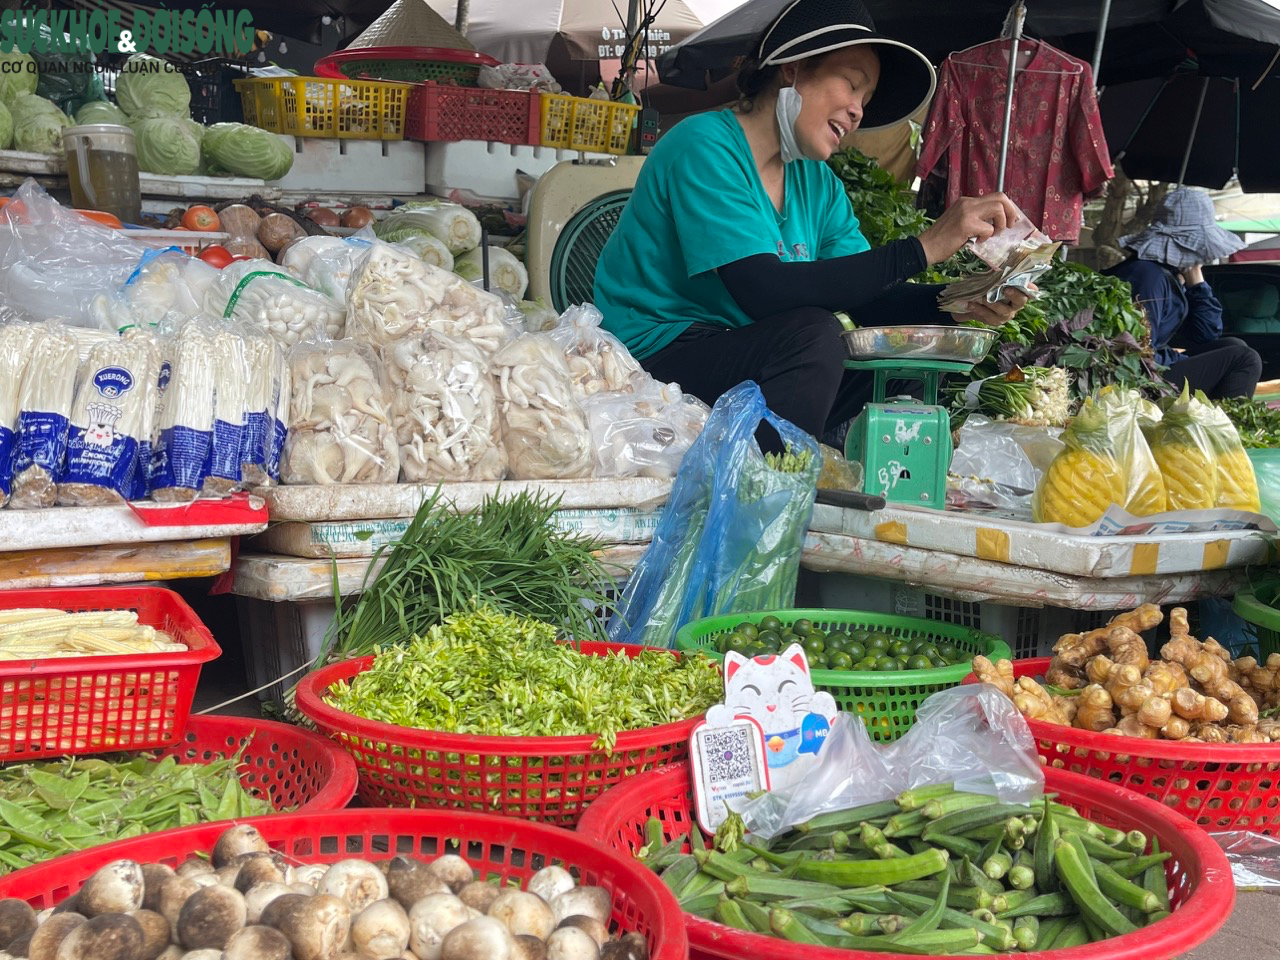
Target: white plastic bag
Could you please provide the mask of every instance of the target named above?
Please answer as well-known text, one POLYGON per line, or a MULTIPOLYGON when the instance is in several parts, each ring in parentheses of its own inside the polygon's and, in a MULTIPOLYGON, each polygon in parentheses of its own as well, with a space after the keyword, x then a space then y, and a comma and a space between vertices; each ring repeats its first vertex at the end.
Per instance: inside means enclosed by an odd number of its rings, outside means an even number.
POLYGON ((402 479, 409 482, 436 481, 464 482, 501 480, 506 474, 507 456, 502 443, 496 393, 488 371, 488 360, 470 341, 429 331, 420 336, 402 339, 382 350, 392 397, 392 412, 400 454, 402 479))
POLYGON ((901 740, 880 747, 871 741, 859 716, 840 713, 816 761, 804 780, 785 790, 768 793, 743 805, 739 809, 750 833, 768 839, 817 815, 889 799, 906 790, 934 784, 954 783, 958 790, 997 796, 1004 803, 1030 803, 1043 794, 1043 776, 1033 739, 1025 720, 1003 693, 985 684, 954 687, 934 694, 919 707, 915 724, 901 740))
POLYGON ((345 237, 310 236, 300 239, 281 256, 280 265, 305 284, 329 297, 338 304, 345 304, 349 284, 356 267, 369 248, 372 240, 361 237, 345 237))
POLYGON ((350 340, 301 343, 288 354, 292 388, 289 425, 281 463, 281 481, 291 484, 395 483, 399 475, 400 461, 382 367, 371 346, 350 340))
POLYGON ((1031 513, 1031 497, 1045 471, 1064 446, 1060 438, 1061 428, 1028 426, 1006 421, 994 421, 980 414, 971 414, 960 428, 949 472, 948 485, 953 497, 964 503, 982 504, 1018 512, 1029 520, 1031 513))
POLYGON ((208 264, 175 248, 159 251, 147 251, 129 276, 112 297, 102 297, 97 304, 104 311, 102 325, 113 331, 132 326, 150 327, 163 323, 176 324, 202 315, 204 302, 210 288, 218 279, 220 272, 208 264))
POLYGON ((213 316, 235 319, 269 333, 286 347, 323 336, 334 340, 342 336, 345 323, 343 304, 304 284, 283 268, 264 260, 250 260, 230 264, 220 272, 217 283, 210 288, 205 300, 205 310, 213 316))
POLYGON ((682 394, 677 384, 663 384, 646 377, 633 393, 598 393, 582 400, 581 405, 591 430, 596 460, 594 476, 604 478, 646 477, 667 478, 675 476, 685 453, 700 433, 710 409, 696 399, 682 394))
POLYGON ((621 392, 633 390, 638 382, 648 377, 620 340, 602 328, 603 315, 592 304, 581 304, 567 309, 549 335, 562 348, 568 364, 575 395, 580 399, 602 392, 621 392))
POLYGON ((567 365, 558 345, 545 334, 524 334, 506 345, 493 356, 491 371, 498 388, 503 440, 508 455, 510 475, 515 479, 571 479, 589 476, 594 462, 590 432, 581 408, 574 396, 567 365))

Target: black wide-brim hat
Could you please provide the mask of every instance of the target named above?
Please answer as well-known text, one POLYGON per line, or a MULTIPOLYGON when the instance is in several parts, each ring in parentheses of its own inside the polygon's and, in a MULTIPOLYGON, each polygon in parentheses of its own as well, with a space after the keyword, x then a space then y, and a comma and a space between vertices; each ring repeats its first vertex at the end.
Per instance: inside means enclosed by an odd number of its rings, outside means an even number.
POLYGON ((905 43, 883 36, 876 31, 872 17, 861 0, 793 0, 763 34, 756 55, 762 66, 779 66, 843 48, 865 45, 872 47, 879 57, 882 72, 874 94, 866 104, 859 130, 872 130, 894 125, 913 115, 931 99, 936 86, 936 71, 924 54, 905 43))

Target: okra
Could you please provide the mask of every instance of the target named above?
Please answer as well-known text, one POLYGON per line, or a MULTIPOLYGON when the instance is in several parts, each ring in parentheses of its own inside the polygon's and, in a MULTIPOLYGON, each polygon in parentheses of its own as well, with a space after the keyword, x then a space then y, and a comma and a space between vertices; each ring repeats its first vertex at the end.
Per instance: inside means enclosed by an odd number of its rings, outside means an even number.
POLYGON ((899 813, 889 818, 883 829, 883 835, 888 838, 919 836, 922 832, 927 821, 924 814, 919 811, 899 813))
POLYGON ((1044 814, 1040 831, 1036 835, 1033 857, 1033 866, 1035 878, 1035 887, 1043 893, 1052 893, 1058 889, 1058 881, 1053 858, 1053 845, 1059 836, 1058 818, 1053 812, 1053 805, 1046 801, 1044 814))
POLYGON ((794 829, 802 833, 807 833, 827 828, 848 830, 856 827, 864 821, 886 820, 900 810, 894 801, 882 801, 853 808, 819 815, 804 823, 796 825, 794 829))
POLYGON ((702 871, 726 883, 738 877, 758 873, 744 863, 738 863, 718 851, 708 850, 695 851, 694 855, 702 871))
MULTIPOLYGON (((1170 858, 1170 853, 1154 853, 1124 861, 1114 861, 1109 864, 1115 872, 1128 879, 1133 879, 1144 874, 1151 867, 1161 865, 1170 858)), ((1160 872, 1163 874, 1163 867, 1160 872)))
POLYGON ((1118 875, 1106 864, 1100 861, 1094 861, 1093 868, 1101 891, 1114 902, 1131 907, 1145 914, 1150 914, 1162 908, 1160 901, 1155 893, 1118 875))
POLYGON ((989 805, 997 802, 995 797, 969 793, 953 793, 952 795, 931 801, 923 807, 924 816, 930 820, 935 820, 948 814, 989 805))
POLYGON ((1037 945, 1042 951, 1051 948, 1054 941, 1071 921, 1069 916, 1059 916, 1049 917, 1041 921, 1037 945))
POLYGON ((823 897, 833 895, 839 892, 839 888, 829 884, 823 884, 758 874, 753 872, 729 879, 725 886, 730 895, 736 898, 768 902, 778 900, 794 899, 798 897, 823 897))
POLYGON ((1032 951, 1036 946, 1039 938, 1040 926, 1038 918, 1031 916, 1018 918, 1013 927, 1013 936, 1019 949, 1023 951, 1032 951))
MULTIPOLYGON (((1087 849, 1084 845, 1081 835, 1068 833, 1060 839, 1064 842, 1069 843, 1076 852, 1081 862, 1083 868, 1090 882, 1096 884, 1096 879, 1092 865, 1094 861, 1089 857, 1087 849)), ((1055 867, 1057 866, 1056 847, 1055 848, 1055 867)))
MULTIPOLYGON (((872 852, 881 860, 901 859, 912 855, 902 848, 891 842, 886 840, 872 848, 872 852)), ((921 852, 927 852, 931 847, 926 844, 921 852)))
POLYGON ((1028 891, 1035 887, 1035 872, 1031 867, 1021 864, 1016 864, 1009 872, 1006 878, 1010 886, 1019 891, 1028 891))
POLYGON ((682 890, 677 893, 677 898, 681 901, 707 893, 713 890, 717 892, 724 890, 724 882, 718 880, 710 875, 700 871, 692 877, 682 890))
POLYGON ((1089 856, 1097 860, 1114 861, 1127 860, 1133 858, 1134 854, 1128 851, 1116 848, 1099 839, 1086 834, 1076 834, 1089 856))
POLYGON ((882 885, 889 886, 930 876, 946 870, 949 856, 945 850, 934 849, 928 852, 889 860, 865 861, 803 862, 797 864, 796 875, 799 879, 819 883, 833 884, 838 887, 856 887, 872 885, 882 885))
POLYGON ((1171 915, 1169 911, 1161 910, 1149 915, 1147 919, 1147 925, 1150 925, 1166 918, 1171 915))
POLYGON ((714 915, 717 906, 723 895, 723 884, 721 890, 708 892, 680 902, 681 908, 684 912, 710 918, 714 915))
POLYGON ((1001 894, 993 899, 992 910, 998 914, 1003 914, 1015 909, 1021 905, 1035 899, 1036 895, 1033 890, 1012 890, 1001 894))
MULTIPOLYGON (((1144 872, 1142 884, 1145 889, 1155 894, 1159 902, 1158 911, 1170 911, 1170 901, 1166 873, 1162 860, 1149 866, 1144 872)), ((1159 852, 1159 841, 1153 838, 1152 843, 1153 856, 1159 856, 1167 858, 1169 854, 1159 852)))
POLYGON ((954 784, 940 784, 910 789, 899 794, 895 800, 896 805, 903 811, 912 811, 920 809, 930 802, 955 794, 954 784))
POLYGON ((837 928, 848 934, 855 936, 863 936, 879 929, 877 925, 880 914, 857 912, 841 920, 836 924, 837 928))
POLYGON ((756 932, 764 934, 769 934, 771 930, 768 908, 758 903, 748 900, 740 900, 739 902, 744 917, 751 928, 756 932))
POLYGON ((772 908, 778 910, 786 910, 793 915, 797 922, 804 926, 812 933, 825 940, 838 940, 848 935, 844 930, 832 923, 809 916, 801 912, 780 906, 772 908))
MULTIPOLYGON (((983 943, 998 950, 1008 950, 1013 948, 1013 941, 1010 928, 994 923, 987 923, 961 911, 949 907, 943 911, 940 926, 946 928, 974 929, 980 934, 983 943)), ((917 911, 927 910, 931 903, 927 897, 898 891, 890 891, 890 895, 893 899, 909 909, 917 911)))
POLYGON ((661 872, 660 878, 669 889, 678 894, 693 878, 699 871, 700 867, 695 857, 691 855, 686 855, 661 872))
POLYGON ((1009 908, 1006 900, 1007 909, 998 913, 999 919, 1015 919, 1022 916, 1056 917, 1073 915, 1078 911, 1075 903, 1066 892, 1057 892, 1046 894, 1041 894, 1009 908))
POLYGON ((997 916, 989 909, 984 908, 969 911, 970 916, 985 923, 997 924, 997 916))
POLYGON ((950 878, 947 872, 942 873, 941 888, 933 904, 908 925, 902 932, 900 936, 905 937, 915 933, 921 933, 937 929, 943 913, 948 905, 948 897, 950 886, 950 878))
POLYGON ((774 908, 769 914, 771 931, 778 936, 791 941, 808 945, 819 946, 824 945, 822 940, 818 936, 807 929, 791 912, 774 908))
POLYGON ((991 907, 995 898, 982 888, 950 885, 947 880, 928 879, 905 882, 893 885, 901 891, 935 897, 939 895, 944 885, 948 887, 947 905, 953 908, 967 910, 991 907))
POLYGON ((1012 867, 1013 859, 1010 854, 1002 850, 997 850, 997 852, 987 858, 983 865, 983 872, 992 879, 999 880, 1005 877, 1012 867))
POLYGON ((1070 923, 1062 930, 1051 944, 1044 942, 1040 943, 1041 949, 1063 949, 1084 945, 1090 942, 1090 933, 1082 920, 1077 920, 1070 923))
POLYGON ((1085 920, 1093 923, 1110 935, 1119 935, 1138 929, 1125 918, 1103 894, 1091 872, 1087 857, 1081 857, 1079 850, 1070 840, 1059 839, 1055 847, 1055 860, 1061 880, 1072 898, 1077 903, 1085 920))
POLYGON ((844 831, 832 830, 799 835, 782 847, 782 852, 793 852, 811 850, 834 849, 836 837, 841 835, 847 839, 847 835, 844 831))
MULTIPOLYGON (((1018 817, 1030 811, 1026 806, 993 802, 989 804, 948 814, 931 821, 924 831, 923 838, 928 840, 935 834, 952 834, 966 836, 978 829, 1018 817)), ((1023 827, 1019 819, 1019 828, 1023 827)))
POLYGON ((958 857, 966 857, 972 860, 978 859, 982 853, 982 845, 976 841, 967 838, 942 834, 934 834, 927 840, 935 846, 946 850, 951 854, 958 857))
POLYGON ((723 896, 717 903, 715 914, 718 921, 725 925, 741 931, 754 932, 752 928, 748 923, 739 902, 723 896))
MULTIPOLYGON (((924 952, 927 956, 953 953, 977 946, 983 940, 977 930, 971 929, 957 928, 953 929, 926 931, 908 936, 904 934, 889 938, 891 942, 888 946, 899 949, 924 952)), ((864 949, 859 944, 855 949, 864 949)))
POLYGON ((984 889, 994 897, 1003 893, 1004 889, 1000 883, 990 877, 968 858, 964 857, 959 862, 956 879, 961 885, 972 886, 984 889))
POLYGON ((1148 839, 1146 835, 1142 831, 1134 830, 1126 833, 1122 845, 1135 853, 1140 854, 1146 850, 1148 839))
POLYGON ((1077 810, 1054 803, 1053 808, 1055 814, 1061 816, 1062 822, 1081 829, 1111 846, 1117 846, 1124 842, 1126 836, 1125 832, 1118 829, 1104 826, 1081 816, 1077 810))

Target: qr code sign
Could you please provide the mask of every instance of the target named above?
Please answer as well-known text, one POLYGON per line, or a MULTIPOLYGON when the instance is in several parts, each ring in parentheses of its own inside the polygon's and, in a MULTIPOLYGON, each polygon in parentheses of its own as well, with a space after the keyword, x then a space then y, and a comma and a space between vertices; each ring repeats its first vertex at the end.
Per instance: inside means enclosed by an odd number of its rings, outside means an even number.
POLYGON ((743 726, 706 731, 703 740, 703 755, 705 759, 707 780, 713 784, 752 779, 754 775, 751 748, 752 728, 743 726))

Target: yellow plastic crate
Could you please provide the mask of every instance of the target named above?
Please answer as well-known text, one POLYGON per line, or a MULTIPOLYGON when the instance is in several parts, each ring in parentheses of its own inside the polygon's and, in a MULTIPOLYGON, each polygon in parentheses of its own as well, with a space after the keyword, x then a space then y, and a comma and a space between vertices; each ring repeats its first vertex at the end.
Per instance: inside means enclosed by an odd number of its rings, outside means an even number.
POLYGON ((240 78, 233 83, 241 95, 245 122, 279 134, 308 137, 373 140, 400 140, 404 139, 406 107, 413 84, 309 77, 240 78))
POLYGON ((544 146, 622 155, 629 152, 636 117, 641 108, 637 105, 582 98, 559 94, 543 94, 541 102, 541 141, 544 146))

